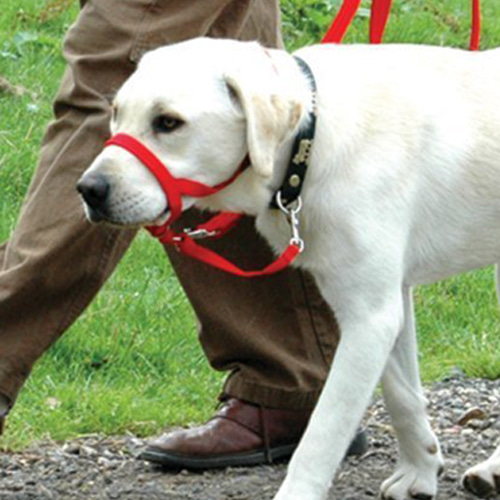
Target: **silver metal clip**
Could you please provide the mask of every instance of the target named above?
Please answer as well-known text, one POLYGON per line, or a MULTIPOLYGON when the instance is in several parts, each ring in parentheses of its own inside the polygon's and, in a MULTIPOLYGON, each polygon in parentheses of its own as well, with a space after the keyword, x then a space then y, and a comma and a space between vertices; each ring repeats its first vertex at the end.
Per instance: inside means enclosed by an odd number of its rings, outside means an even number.
POLYGON ((188 236, 196 240, 208 238, 213 237, 217 235, 217 231, 209 231, 205 229, 196 229, 186 228, 183 232, 188 236))
POLYGON ((298 216, 302 208, 302 200, 300 196, 296 199, 294 207, 287 208, 283 203, 281 197, 281 191, 277 191, 276 200, 278 206, 285 214, 290 225, 292 234, 290 241, 290 244, 296 245, 299 249, 300 254, 304 250, 305 244, 303 240, 300 236, 299 228, 300 224, 298 216))

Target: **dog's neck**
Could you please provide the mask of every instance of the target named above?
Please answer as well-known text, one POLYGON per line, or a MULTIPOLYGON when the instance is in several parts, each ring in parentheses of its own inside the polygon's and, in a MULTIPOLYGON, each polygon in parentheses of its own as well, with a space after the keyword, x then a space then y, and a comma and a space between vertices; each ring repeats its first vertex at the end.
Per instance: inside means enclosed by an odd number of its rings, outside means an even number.
MULTIPOLYGON (((311 122, 315 120, 316 98, 315 86, 311 81, 312 75, 297 63, 296 59, 283 51, 273 51, 277 60, 275 65, 285 82, 295 82, 292 91, 295 98, 302 106, 302 113, 293 133, 283 141, 277 149, 272 177, 265 179, 258 175, 252 168, 248 168, 235 182, 216 195, 198 201, 196 205, 200 208, 215 211, 232 211, 254 216, 258 216, 270 211, 274 211, 274 202, 277 191, 296 174, 295 170, 290 171, 290 164, 296 155, 300 157, 304 155, 304 147, 297 143, 298 136, 308 140, 311 133, 311 122)), ((300 182, 302 184, 305 174, 303 162, 299 162, 299 170, 301 171, 300 182)), ((308 158, 311 151, 306 151, 308 158)), ((298 158, 302 161, 306 158, 298 158)), ((312 132, 314 135, 314 126, 312 132)))

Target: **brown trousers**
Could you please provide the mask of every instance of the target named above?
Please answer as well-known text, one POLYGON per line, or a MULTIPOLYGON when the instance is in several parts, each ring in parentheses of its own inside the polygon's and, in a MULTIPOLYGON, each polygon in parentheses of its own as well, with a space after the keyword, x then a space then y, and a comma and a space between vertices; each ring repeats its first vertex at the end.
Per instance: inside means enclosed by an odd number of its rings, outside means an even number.
MULTIPOLYGON (((38 166, 21 212, 17 227, 9 241, 0 247, 0 391, 13 403, 37 359, 71 325, 93 298, 113 270, 134 237, 134 232, 90 225, 85 219, 75 188, 76 181, 98 153, 109 134, 108 127, 110 102, 116 90, 131 73, 142 53, 154 47, 198 36, 228 37, 259 40, 270 47, 280 45, 278 1, 268 0, 89 0, 82 3, 81 13, 65 39, 64 52, 68 66, 54 105, 55 119, 48 128, 43 142, 38 166)), ((214 369, 230 371, 223 393, 265 405, 286 408, 304 408, 313 405, 324 380, 338 340, 335 322, 310 280, 299 271, 286 271, 272 277, 249 280, 230 276, 195 262, 167 249, 171 261, 200 321, 200 342, 214 369)), ((261 266, 271 258, 270 250, 254 230, 252 220, 246 220, 240 227, 214 245, 240 265, 252 268, 261 266)), ((189 213, 185 219, 197 219, 197 213, 189 213)))

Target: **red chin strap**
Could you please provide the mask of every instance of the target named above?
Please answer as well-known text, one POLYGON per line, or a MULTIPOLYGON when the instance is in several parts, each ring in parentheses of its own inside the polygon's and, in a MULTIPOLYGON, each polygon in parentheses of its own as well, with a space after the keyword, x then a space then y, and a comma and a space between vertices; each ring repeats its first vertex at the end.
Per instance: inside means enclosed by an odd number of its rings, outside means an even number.
MULTIPOLYGON (((167 221, 162 226, 148 226, 146 229, 163 244, 173 245, 182 253, 222 270, 241 277, 255 277, 273 274, 286 268, 304 248, 294 225, 292 238, 288 247, 278 259, 264 269, 256 271, 244 271, 211 250, 196 243, 195 239, 202 238, 218 238, 222 236, 235 226, 243 214, 228 212, 223 212, 195 228, 179 233, 173 231, 170 226, 182 215, 182 195, 198 198, 209 196, 218 192, 233 182, 249 164, 248 155, 244 160, 234 175, 227 180, 213 187, 192 180, 174 177, 156 155, 138 140, 127 134, 120 133, 112 137, 106 142, 105 146, 117 146, 126 150, 136 157, 156 178, 166 195, 170 214, 167 221)), ((298 224, 295 217, 295 224, 298 224)), ((291 215, 295 215, 292 210, 291 215)))

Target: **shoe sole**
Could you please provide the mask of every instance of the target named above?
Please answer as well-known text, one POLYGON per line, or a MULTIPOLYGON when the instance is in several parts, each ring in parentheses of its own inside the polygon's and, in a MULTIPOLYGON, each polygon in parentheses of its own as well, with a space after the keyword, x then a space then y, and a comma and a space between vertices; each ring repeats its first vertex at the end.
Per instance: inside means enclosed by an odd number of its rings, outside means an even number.
MULTIPOLYGON (((171 469, 180 469, 199 470, 241 466, 252 466, 272 463, 289 458, 293 453, 299 443, 294 444, 274 447, 269 450, 269 455, 264 449, 256 450, 250 452, 216 457, 200 458, 185 456, 166 451, 153 446, 148 447, 140 454, 138 458, 171 469)), ((363 430, 358 432, 347 451, 346 456, 358 456, 364 454, 368 447, 367 433, 363 430)))
POLYGON ((221 468, 239 466, 251 466, 264 464, 276 461, 290 457, 297 446, 296 444, 272 448, 269 451, 269 458, 264 449, 245 453, 205 458, 196 458, 180 455, 165 451, 159 448, 151 447, 147 448, 139 457, 150 462, 158 464, 168 468, 182 468, 194 470, 221 468))

